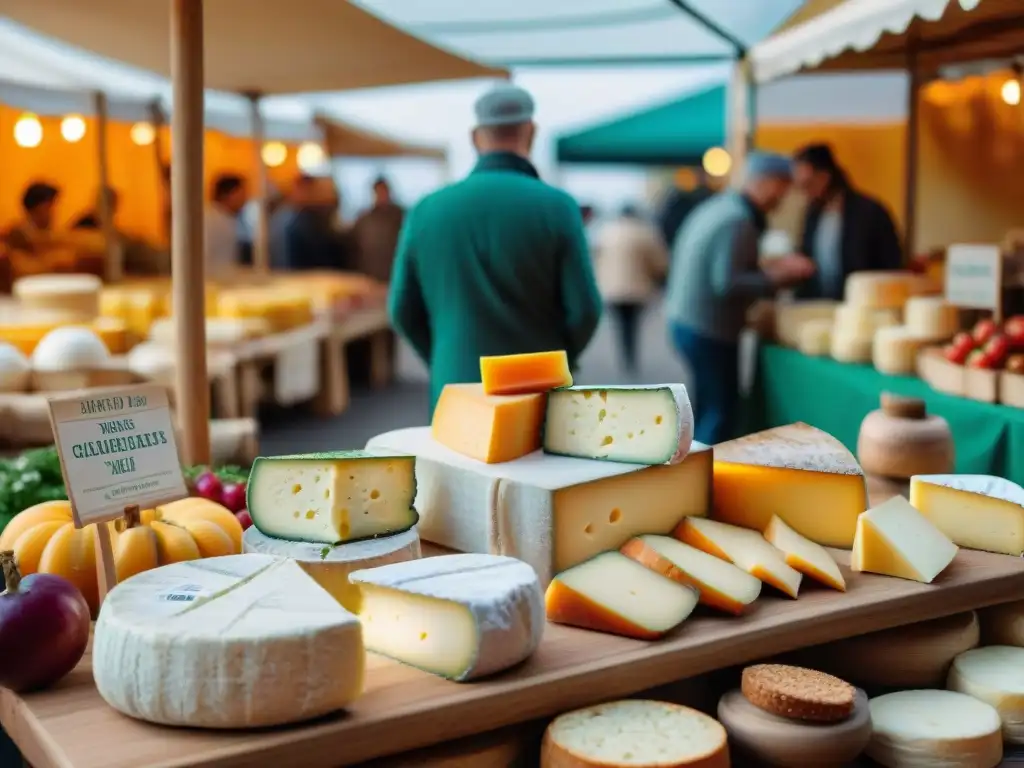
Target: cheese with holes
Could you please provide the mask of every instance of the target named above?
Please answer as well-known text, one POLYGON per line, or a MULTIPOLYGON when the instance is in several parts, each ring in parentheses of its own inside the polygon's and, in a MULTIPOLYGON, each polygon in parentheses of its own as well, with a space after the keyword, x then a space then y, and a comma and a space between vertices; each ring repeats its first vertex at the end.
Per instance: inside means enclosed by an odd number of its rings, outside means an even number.
POLYGON ((594 387, 574 387, 555 390, 549 394, 544 426, 544 451, 549 454, 651 465, 677 463, 685 458, 693 441, 694 423, 692 409, 685 386, 680 383, 649 386, 594 387))
POLYGON ((851 556, 851 568, 856 571, 869 572, 928 583, 932 582, 956 558, 957 546, 901 496, 897 496, 867 511, 858 518, 857 529, 851 556))
POLYGON ((367 649, 434 674, 458 681, 468 681, 502 671, 528 658, 539 646, 544 626, 543 596, 535 572, 526 564, 513 558, 478 554, 459 554, 408 561, 355 572, 349 578, 361 591, 360 617, 367 649))
POLYGON ((904 317, 907 328, 916 336, 934 342, 944 341, 953 337, 960 329, 960 315, 959 308, 946 302, 944 296, 914 296, 907 301, 904 311, 904 317))
POLYGON ((646 640, 656 640, 684 622, 699 602, 699 592, 692 585, 665 578, 619 552, 606 552, 557 575, 548 586, 545 596, 546 614, 549 621, 592 630, 646 640))
POLYGON ((13 283, 12 293, 22 307, 32 310, 42 310, 59 316, 62 320, 76 322, 90 322, 99 315, 102 281, 97 276, 86 274, 46 274, 20 278, 13 283))
POLYGON ((927 293, 929 289, 929 282, 923 276, 907 271, 859 271, 847 276, 844 289, 844 299, 847 304, 878 309, 902 309, 911 296, 927 293))
POLYGON ((982 609, 979 613, 983 637, 985 645, 1006 645, 1024 647, 1024 600, 1019 600, 982 609))
POLYGON ((322 587, 344 607, 353 612, 359 612, 359 588, 349 582, 349 575, 354 571, 417 559, 421 556, 420 539, 415 529, 389 536, 335 545, 300 542, 271 538, 252 526, 243 535, 243 552, 267 555, 292 559, 322 587))
POLYGON ((781 552, 765 540, 759 532, 703 518, 685 518, 672 534, 676 539, 729 562, 794 599, 797 597, 802 577, 801 573, 789 566, 781 552))
POLYGON ((983 475, 921 475, 911 478, 910 503, 955 543, 962 547, 1017 556, 1024 554, 1024 488, 1003 478, 983 475))
POLYGON ((764 531, 773 516, 777 515, 798 533, 821 545, 845 548, 852 546, 858 515, 867 508, 867 491, 864 475, 854 456, 835 438, 802 422, 763 431, 715 446, 713 509, 712 517, 723 522, 764 531))
POLYGON ((484 356, 480 358, 481 378, 484 391, 488 394, 503 395, 542 392, 560 387, 572 386, 573 382, 566 351, 555 351, 497 356, 484 356))
POLYGON ((972 649, 955 658, 950 669, 947 687, 951 690, 966 694, 995 708, 1001 718, 1004 742, 1015 744, 1024 744, 1024 648, 998 645, 972 649))
POLYGON ((867 757, 888 768, 995 768, 1002 762, 1003 748, 999 715, 992 706, 961 693, 941 690, 912 690, 888 694, 870 700, 869 704, 872 723, 872 736, 866 751, 867 757))
POLYGON ((513 460, 539 449, 541 444, 541 427, 544 416, 546 394, 542 393, 514 395, 486 395, 481 384, 448 384, 443 389, 434 412, 431 429, 434 439, 452 450, 484 463, 499 463, 513 460))
POLYGON ((362 691, 365 659, 360 623, 292 561, 257 555, 239 555, 182 562, 139 573, 114 587, 104 600, 94 632, 92 665, 97 691, 110 706, 126 715, 159 724, 205 728, 250 728, 280 725, 315 718, 347 707, 362 691))
POLYGON ((392 431, 369 440, 368 448, 416 456, 418 529, 422 539, 459 551, 507 555, 526 561, 536 570, 544 587, 558 573, 605 551, 617 549, 634 536, 646 533, 668 533, 687 515, 707 515, 711 497, 712 449, 695 443, 685 460, 675 465, 644 467, 639 465, 534 454, 502 464, 484 464, 447 449, 432 438, 428 427, 392 431))
POLYGON ((894 326, 880 329, 874 334, 872 353, 872 363, 879 372, 891 375, 912 375, 916 370, 917 353, 928 343, 927 339, 917 336, 915 332, 905 326, 894 326))
POLYGON ((799 327, 797 348, 802 354, 810 356, 828 356, 830 352, 833 329, 833 319, 816 319, 807 321, 799 327))
POLYGON ((761 581, 752 575, 721 559, 669 536, 645 535, 630 540, 621 549, 622 553, 660 575, 684 585, 690 585, 698 590, 701 603, 713 608, 738 615, 760 595, 761 581))
POLYGON ((263 533, 273 538, 331 544, 361 540, 406 531, 416 524, 417 516, 412 504, 417 490, 413 457, 378 451, 360 451, 356 450, 303 455, 260 457, 254 462, 247 487, 247 507, 255 526, 263 533))
POLYGON ((841 591, 846 591, 845 580, 834 558, 822 547, 797 533, 778 516, 773 516, 764 533, 764 538, 783 553, 786 563, 799 572, 821 583, 841 591))

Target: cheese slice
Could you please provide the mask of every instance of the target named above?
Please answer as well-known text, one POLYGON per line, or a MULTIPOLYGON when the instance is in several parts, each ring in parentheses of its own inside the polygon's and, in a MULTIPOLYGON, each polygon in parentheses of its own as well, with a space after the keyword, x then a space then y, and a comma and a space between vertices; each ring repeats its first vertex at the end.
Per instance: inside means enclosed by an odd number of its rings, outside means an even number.
POLYGON ((777 515, 799 534, 821 545, 845 548, 852 546, 858 515, 867 508, 867 493, 864 475, 854 456, 835 438, 802 422, 760 432, 715 446, 714 484, 712 517, 723 522, 764 531, 773 516, 777 515))
POLYGON ((624 699, 566 713, 553 720, 546 730, 542 745, 540 765, 544 768, 616 768, 623 765, 632 768, 730 768, 726 730, 716 720, 696 710, 667 702, 624 699))
POLYGON ((995 708, 1001 718, 1004 742, 1015 744, 1024 744, 1024 648, 1009 646, 988 646, 970 650, 955 658, 950 669, 947 687, 951 690, 966 694, 995 708))
POLYGON ((432 438, 429 428, 412 428, 387 433, 369 440, 368 448, 416 456, 418 529, 422 539, 457 551, 499 554, 519 558, 533 567, 545 587, 553 575, 605 551, 617 549, 634 536, 647 533, 668 534, 685 515, 706 515, 710 504, 712 450, 696 442, 685 460, 675 465, 645 467, 633 464, 578 459, 534 453, 511 462, 490 465, 475 461, 444 447, 432 438))
POLYGON ((362 691, 365 657, 358 618, 341 607, 294 562, 260 555, 237 555, 177 563, 140 573, 117 585, 105 598, 95 628, 92 658, 93 673, 98 692, 110 706, 128 716, 160 724, 204 728, 252 728, 278 725, 310 719, 347 707, 362 691))
POLYGON ((698 590, 701 603, 713 608, 738 615, 760 595, 761 581, 748 573, 723 560, 668 536, 644 535, 632 539, 622 547, 621 552, 658 574, 684 585, 690 585, 698 590))
POLYGON ((984 475, 918 475, 911 479, 909 502, 955 543, 962 547, 1018 556, 1024 554, 1024 488, 1003 478, 984 475))
POLYGON ((646 640, 659 639, 686 620, 698 603, 700 594, 695 588, 661 576, 619 552, 605 552, 560 574, 549 585, 545 595, 546 613, 549 621, 587 629, 646 640))
POLYGON ((484 392, 493 395, 504 395, 543 392, 560 387, 572 386, 573 380, 565 350, 497 356, 484 356, 480 358, 481 378, 484 392))
POLYGON ((247 505, 254 524, 261 532, 273 538, 334 544, 402 532, 413 527, 418 520, 413 505, 416 489, 413 457, 367 451, 342 451, 327 453, 257 458, 253 465, 247 489, 247 505))
POLYGON ((457 554, 403 562, 351 573, 350 580, 362 591, 360 614, 367 649, 434 674, 460 682, 472 680, 505 670, 529 657, 539 647, 544 626, 543 596, 535 573, 528 565, 513 558, 478 554, 457 554))
POLYGON ((1006 645, 1024 647, 1024 600, 1019 600, 982 609, 979 613, 982 636, 986 645, 1006 645))
POLYGON ((685 386, 679 384, 649 386, 595 387, 572 387, 550 392, 544 424, 544 449, 546 453, 583 458, 635 463, 648 465, 677 463, 685 458, 693 441, 694 422, 692 409, 685 386))
POLYGON ((851 557, 851 569, 930 583, 954 560, 958 548, 943 533, 923 516, 900 495, 860 515, 857 525, 857 530, 851 557))
POLYGON ((773 516, 764 533, 764 538, 783 553, 786 563, 799 572, 821 583, 841 591, 846 591, 845 580, 835 560, 824 548, 797 533, 778 516, 773 516))
POLYGON ((276 539, 265 535, 252 525, 243 535, 243 552, 267 555, 292 559, 322 587, 344 607, 353 612, 358 612, 360 596, 358 587, 350 583, 348 576, 354 571, 417 559, 421 556, 420 540, 415 528, 395 535, 336 545, 332 545, 276 539))
POLYGON ((432 423, 432 436, 441 444, 457 452, 486 463, 506 462, 540 449, 546 395, 542 393, 503 396, 484 394, 482 384, 448 384, 443 389, 434 412, 432 423))
POLYGON ((872 736, 866 751, 867 756, 884 766, 895 768, 929 768, 936 765, 945 768, 995 768, 1002 762, 1003 750, 1000 718, 994 707, 961 693, 938 690, 909 690, 872 698, 869 704, 872 723, 872 736))
POLYGON ((800 572, 787 565, 782 553, 755 531, 701 518, 685 518, 672 534, 675 538, 734 565, 793 598, 797 597, 802 577, 800 572))

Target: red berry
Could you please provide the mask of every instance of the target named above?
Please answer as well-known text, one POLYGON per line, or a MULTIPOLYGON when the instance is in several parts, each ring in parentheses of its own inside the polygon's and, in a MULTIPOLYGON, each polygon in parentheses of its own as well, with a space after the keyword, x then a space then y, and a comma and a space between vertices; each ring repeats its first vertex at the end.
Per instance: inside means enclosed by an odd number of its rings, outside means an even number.
POLYGON ((208 471, 201 474, 196 480, 194 485, 195 493, 199 496, 221 504, 221 499, 223 487, 221 481, 214 473, 208 471))
POLYGON ((246 508, 246 485, 243 483, 228 483, 222 488, 220 503, 233 512, 237 512, 246 508))
POLYGON ((251 527, 253 523, 250 515, 246 509, 243 509, 235 513, 235 515, 242 527, 243 531, 251 527))

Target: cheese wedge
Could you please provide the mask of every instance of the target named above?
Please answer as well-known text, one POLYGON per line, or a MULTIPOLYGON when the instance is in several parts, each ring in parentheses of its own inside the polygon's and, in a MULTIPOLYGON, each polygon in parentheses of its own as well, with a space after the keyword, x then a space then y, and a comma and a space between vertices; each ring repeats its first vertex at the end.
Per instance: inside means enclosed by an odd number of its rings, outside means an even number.
POLYGON ((700 603, 719 610, 738 615, 760 595, 761 581, 748 573, 723 560, 668 536, 644 535, 630 540, 621 549, 622 553, 660 575, 682 584, 696 588, 700 594, 700 603))
POLYGON ((544 449, 546 453, 584 458, 635 463, 649 465, 678 463, 686 457, 693 440, 694 423, 692 409, 686 389, 681 383, 651 386, 595 387, 574 387, 556 390, 549 394, 544 425, 544 449))
POLYGON ((646 640, 657 640, 682 623, 690 614, 699 601, 699 592, 694 588, 663 577, 618 552, 606 552, 560 574, 549 584, 545 596, 546 613, 549 621, 587 629, 646 640))
POLYGON ((793 598, 797 597, 802 577, 800 573, 786 564, 783 554, 755 531, 701 518, 692 520, 684 519, 672 534, 676 539, 733 564, 741 569, 793 598))
POLYGON ((539 449, 541 444, 541 426, 544 416, 546 394, 541 393, 502 396, 485 394, 481 384, 448 384, 443 389, 433 415, 432 434, 436 441, 461 454, 486 463, 496 463, 514 460, 539 449))
POLYGON ((916 508, 957 545, 967 548, 1019 556, 1024 554, 1024 488, 1003 478, 983 475, 917 475, 910 480, 910 503, 916 508))
POLYGON ((1024 744, 1024 648, 1009 646, 988 646, 969 650, 955 658, 950 669, 947 688, 965 694, 991 705, 999 714, 1002 724, 1004 742, 1015 744, 1024 744))
POLYGON ((760 432, 715 446, 713 519, 763 532, 773 516, 777 515, 799 534, 820 545, 844 548, 851 548, 855 532, 857 516, 867 508, 867 491, 863 472, 852 454, 835 437, 801 422, 760 432))
POLYGON ((543 392, 560 387, 572 386, 573 380, 565 350, 498 356, 484 356, 480 358, 481 377, 484 393, 492 395, 506 395, 543 392))
POLYGON ((821 583, 841 591, 846 591, 845 580, 836 562, 824 548, 795 532, 778 516, 774 515, 764 533, 764 538, 783 553, 787 564, 801 573, 821 583))
POLYGON ((860 515, 857 525, 857 530, 851 557, 851 568, 856 571, 864 571, 927 583, 931 583, 956 557, 957 546, 903 498, 898 496, 860 515))

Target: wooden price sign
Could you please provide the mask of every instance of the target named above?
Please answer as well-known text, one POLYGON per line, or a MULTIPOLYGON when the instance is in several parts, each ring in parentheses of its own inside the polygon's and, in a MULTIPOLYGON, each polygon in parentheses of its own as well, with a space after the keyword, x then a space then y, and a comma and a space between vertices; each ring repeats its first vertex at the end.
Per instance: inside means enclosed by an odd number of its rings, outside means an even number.
POLYGON ((129 508, 148 508, 180 499, 188 494, 177 451, 174 428, 166 389, 157 385, 141 385, 90 390, 49 398, 51 423, 76 527, 96 524, 97 563, 100 600, 117 582, 108 522, 122 517, 129 508))
POLYGON ((960 244, 951 246, 947 249, 945 273, 945 296, 947 303, 961 308, 991 310, 997 323, 1002 321, 1002 290, 1003 264, 1001 249, 997 245, 960 244))

